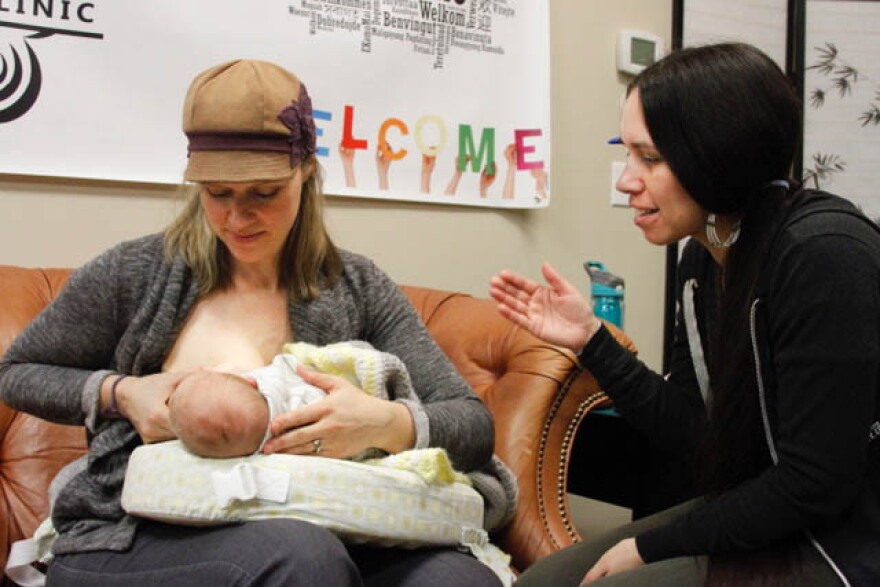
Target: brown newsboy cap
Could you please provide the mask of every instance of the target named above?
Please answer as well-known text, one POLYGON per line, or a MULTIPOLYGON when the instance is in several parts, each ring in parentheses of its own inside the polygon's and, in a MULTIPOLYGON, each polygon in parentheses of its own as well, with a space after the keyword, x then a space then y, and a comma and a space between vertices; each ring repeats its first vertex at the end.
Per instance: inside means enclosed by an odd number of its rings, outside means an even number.
POLYGON ((310 98, 304 85, 294 74, 273 63, 253 60, 236 60, 210 68, 198 75, 189 87, 183 109, 183 130, 188 139, 188 162, 184 176, 186 180, 195 182, 218 181, 230 182, 272 180, 289 177, 298 164, 315 153, 315 129, 310 98))

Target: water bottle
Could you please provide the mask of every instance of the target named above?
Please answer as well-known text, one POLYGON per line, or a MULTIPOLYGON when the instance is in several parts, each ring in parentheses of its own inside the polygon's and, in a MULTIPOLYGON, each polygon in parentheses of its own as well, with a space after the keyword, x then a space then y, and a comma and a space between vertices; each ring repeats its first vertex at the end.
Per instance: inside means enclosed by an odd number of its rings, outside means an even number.
POLYGON ((591 279, 591 295, 593 306, 593 312, 597 316, 623 329, 624 307, 624 279, 609 272, 602 262, 588 261, 583 264, 591 279))

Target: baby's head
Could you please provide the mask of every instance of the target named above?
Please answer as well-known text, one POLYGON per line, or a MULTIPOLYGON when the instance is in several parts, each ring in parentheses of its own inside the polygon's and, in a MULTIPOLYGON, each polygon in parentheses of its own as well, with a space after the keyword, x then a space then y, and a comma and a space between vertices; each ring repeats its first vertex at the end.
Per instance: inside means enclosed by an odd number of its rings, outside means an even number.
POLYGON ((206 457, 223 458, 250 455, 257 451, 262 444, 269 422, 269 410, 265 399, 248 379, 232 374, 208 370, 200 370, 184 376, 168 400, 170 422, 172 430, 186 447, 195 454, 206 457))

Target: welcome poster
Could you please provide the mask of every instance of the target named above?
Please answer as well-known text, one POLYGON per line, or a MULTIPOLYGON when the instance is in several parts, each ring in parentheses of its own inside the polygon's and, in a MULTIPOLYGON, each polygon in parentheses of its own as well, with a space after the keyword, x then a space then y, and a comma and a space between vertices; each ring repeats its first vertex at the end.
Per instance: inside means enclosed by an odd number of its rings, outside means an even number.
POLYGON ((315 110, 320 160, 326 173, 325 190, 328 194, 455 204, 522 208, 547 206, 550 192, 549 14, 547 0, 117 0, 0 0, 0 173, 162 183, 181 182, 187 144, 180 128, 182 102, 189 82, 201 70, 238 57, 274 61, 296 73, 307 84, 315 110))

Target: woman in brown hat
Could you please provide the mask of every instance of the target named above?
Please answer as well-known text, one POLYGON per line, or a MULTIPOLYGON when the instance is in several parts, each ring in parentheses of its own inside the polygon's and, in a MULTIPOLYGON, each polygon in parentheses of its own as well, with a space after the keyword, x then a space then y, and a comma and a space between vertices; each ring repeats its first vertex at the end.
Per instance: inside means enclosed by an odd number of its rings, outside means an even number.
POLYGON ((295 340, 319 345, 358 339, 399 357, 407 367, 421 402, 383 400, 367 395, 340 378, 310 374, 311 382, 329 393, 325 400, 276 418, 265 451, 344 458, 374 447, 390 453, 429 446, 445 448, 458 470, 487 470, 504 497, 486 509, 486 530, 495 529, 509 520, 516 488, 492 468, 493 426, 489 412, 436 346, 398 287, 368 259, 336 248, 323 225, 319 170, 315 157, 315 131, 309 95, 298 78, 281 67, 260 61, 234 61, 206 70, 193 81, 186 98, 183 118, 190 151, 184 178, 192 183, 184 209, 165 232, 117 245, 76 272, 60 296, 14 342, 0 367, 0 398, 13 407, 61 423, 87 425, 90 440, 88 459, 64 471, 63 482, 53 505, 53 522, 59 534, 47 580, 56 585, 418 585, 449 584, 483 586, 500 584, 494 573, 468 554, 445 548, 409 550, 346 545, 325 529, 296 520, 270 520, 207 528, 182 527, 133 518, 120 509, 120 496, 129 455, 138 445, 172 438, 166 403, 183 374, 199 367, 231 362, 245 369, 267 364, 284 342, 295 340))

